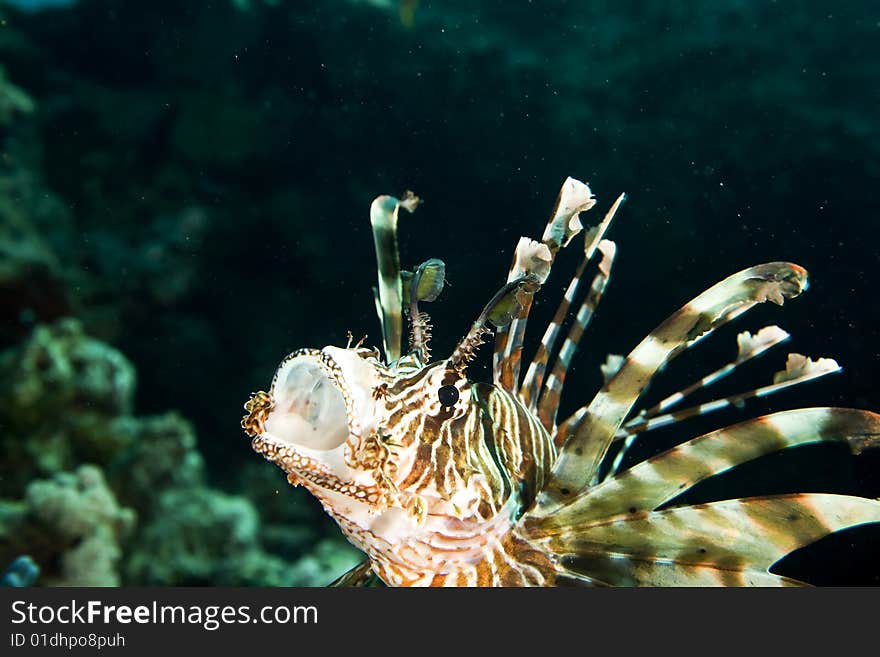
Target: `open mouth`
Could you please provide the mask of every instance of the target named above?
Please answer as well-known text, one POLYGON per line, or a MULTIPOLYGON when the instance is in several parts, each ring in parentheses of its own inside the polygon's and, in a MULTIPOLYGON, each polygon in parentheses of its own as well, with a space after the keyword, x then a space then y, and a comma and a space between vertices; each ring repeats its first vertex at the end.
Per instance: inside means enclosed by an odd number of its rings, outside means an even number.
POLYGON ((344 396, 335 383, 331 373, 318 352, 295 356, 282 365, 276 375, 272 390, 273 407, 266 417, 263 436, 282 446, 318 451, 334 450, 343 444, 349 436, 348 415, 344 396))

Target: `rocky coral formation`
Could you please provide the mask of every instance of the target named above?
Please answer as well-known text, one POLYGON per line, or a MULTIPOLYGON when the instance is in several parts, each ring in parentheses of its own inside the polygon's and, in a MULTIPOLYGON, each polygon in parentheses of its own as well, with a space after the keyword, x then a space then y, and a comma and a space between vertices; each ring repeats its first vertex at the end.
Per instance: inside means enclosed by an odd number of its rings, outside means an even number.
MULTIPOLYGON (((298 504, 273 506, 278 513, 243 532, 247 538, 216 551, 231 525, 258 517, 248 493, 264 489, 278 492, 273 472, 242 486, 237 477, 227 483, 242 495, 235 498, 207 485, 204 462, 192 423, 175 411, 149 416, 133 416, 136 375, 132 362, 117 349, 87 333, 85 327, 103 336, 117 336, 123 323, 143 321, 145 312, 173 305, 186 297, 196 279, 195 262, 210 228, 210 216, 202 206, 191 204, 160 211, 135 234, 119 233, 101 225, 83 226, 82 250, 71 251, 70 215, 41 179, 35 149, 19 144, 22 157, 0 161, 0 311, 3 316, 0 344, 11 345, 0 353, 0 446, 4 454, 0 479, 0 498, 6 509, 20 508, 25 489, 35 478, 50 477, 85 463, 100 466, 120 504, 137 511, 139 518, 123 547, 129 567, 92 581, 164 584, 191 582, 294 583, 331 581, 338 573, 328 545, 335 545, 342 563, 350 563, 353 553, 340 539, 325 543, 304 569, 297 566, 299 557, 312 554, 323 533, 312 526, 321 511, 298 504), (164 567, 156 567, 147 551, 161 544, 162 536, 184 551, 164 567), (194 530, 175 514, 190 516, 193 507, 220 517, 205 516, 194 530), (169 507, 163 502, 171 498, 193 502, 169 507), (239 508, 240 514, 219 513, 226 508, 239 508)), ((172 315, 159 319, 168 322, 178 342, 205 345, 205 335, 172 315)), ((43 552, 35 555, 44 569, 46 584, 71 581, 59 569, 61 554, 43 552)), ((15 123, 16 135, 34 138, 29 124, 15 123)), ((0 556, 12 558, 18 544, 0 545, 0 556)), ((28 113, 21 108, 8 115, 10 123, 28 113)), ((295 500, 306 497, 293 491, 284 492, 295 500)), ((229 429, 236 432, 237 421, 233 412, 229 429)), ((104 532, 86 546, 96 548, 104 532)), ((114 542, 108 553, 121 548, 114 542)))
POLYGON ((263 524, 253 502, 242 495, 230 495, 208 485, 193 425, 176 412, 141 417, 133 415, 136 376, 134 366, 118 350, 85 334, 79 321, 67 318, 50 325, 38 325, 23 343, 0 354, 0 445, 4 453, 0 506, 0 562, 26 551, 43 570, 42 584, 112 586, 122 583, 158 585, 215 584, 242 585, 324 585, 356 562, 359 553, 336 540, 320 542, 316 532, 263 524), (23 490, 23 499, 14 499, 23 490))
POLYGON ((134 528, 136 515, 132 510, 119 506, 112 492, 108 489, 101 470, 95 466, 81 466, 74 472, 61 472, 48 479, 33 481, 28 485, 23 502, 15 503, 4 502, 0 514, 0 552, 5 560, 7 554, 28 552, 44 571, 43 584, 66 586, 115 586, 120 584, 119 563, 122 556, 121 542, 134 528))
POLYGON ((85 433, 97 439, 98 444, 105 442, 100 439, 101 434, 112 434, 127 446, 106 463, 108 476, 123 501, 146 514, 154 514, 158 503, 157 493, 164 490, 197 489, 206 485, 202 455, 197 449, 197 440, 192 424, 175 411, 160 415, 143 417, 125 416, 115 419, 112 423, 90 427, 85 433))
POLYGON ((156 500, 155 516, 163 520, 148 525, 138 538, 139 547, 126 567, 127 580, 149 584, 202 585, 206 584, 225 585, 316 586, 325 585, 359 561, 359 553, 352 548, 341 548, 338 541, 318 543, 304 557, 293 563, 262 549, 258 514, 250 501, 240 496, 225 495, 216 490, 198 488, 194 489, 172 489, 162 492, 156 500))
POLYGON ((0 354, 0 413, 5 427, 0 439, 8 472, 0 481, 0 492, 8 494, 21 489, 30 478, 67 470, 82 462, 106 463, 131 436, 114 430, 109 425, 112 419, 127 415, 132 409, 136 377, 134 367, 118 350, 85 335, 79 322, 72 319, 63 319, 52 325, 38 325, 23 344, 0 354), (86 430, 90 425, 98 431, 86 430))

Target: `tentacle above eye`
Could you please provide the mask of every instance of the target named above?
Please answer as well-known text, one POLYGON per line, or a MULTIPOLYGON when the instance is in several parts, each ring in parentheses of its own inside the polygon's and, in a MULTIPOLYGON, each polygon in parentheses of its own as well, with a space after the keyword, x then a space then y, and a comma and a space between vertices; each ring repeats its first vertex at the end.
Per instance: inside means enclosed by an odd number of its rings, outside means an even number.
POLYGON ((402 326, 402 287, 397 234, 398 210, 402 207, 412 213, 420 201, 412 192, 407 192, 402 200, 387 195, 377 197, 373 202, 370 209, 370 216, 377 260, 378 276, 378 287, 374 289, 377 310, 382 328, 384 348, 386 360, 389 364, 398 360, 401 354, 402 326))

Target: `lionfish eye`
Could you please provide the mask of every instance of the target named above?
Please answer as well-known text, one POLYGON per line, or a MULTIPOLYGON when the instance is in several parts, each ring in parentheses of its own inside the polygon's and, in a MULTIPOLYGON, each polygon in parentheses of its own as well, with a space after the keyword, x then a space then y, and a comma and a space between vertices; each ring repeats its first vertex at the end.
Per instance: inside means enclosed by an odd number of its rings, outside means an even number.
POLYGON ((438 398, 442 406, 447 407, 453 406, 459 399, 459 390, 453 385, 444 385, 438 389, 438 398))

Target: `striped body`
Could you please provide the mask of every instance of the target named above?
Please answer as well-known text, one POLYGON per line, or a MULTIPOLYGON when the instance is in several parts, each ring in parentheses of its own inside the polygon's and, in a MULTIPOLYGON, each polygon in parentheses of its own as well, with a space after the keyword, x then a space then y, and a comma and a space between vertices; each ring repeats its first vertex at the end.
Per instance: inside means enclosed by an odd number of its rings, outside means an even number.
POLYGON ((420 388, 405 380, 390 388, 384 400, 389 419, 389 440, 399 444, 403 458, 392 482, 404 498, 419 500, 425 517, 407 540, 394 545, 337 517, 344 532, 379 565, 378 573, 389 584, 472 585, 497 585, 516 582, 520 585, 544 583, 548 571, 518 559, 514 554, 526 548, 520 541, 512 541, 511 529, 542 487, 557 453, 548 433, 523 406, 503 390, 484 384, 468 384, 455 408, 442 408, 435 401, 434 387, 420 388), (427 413, 417 410, 426 407, 432 408, 427 413))
POLYGON ((763 301, 781 305, 807 288, 806 271, 792 263, 774 262, 745 269, 716 284, 673 313, 626 356, 609 356, 603 368, 605 384, 589 402, 558 423, 557 414, 568 369, 610 280, 617 246, 603 238, 624 198, 619 197, 598 225, 586 233, 584 257, 520 382, 524 338, 533 297, 549 275, 555 256, 582 229, 578 215, 596 203, 585 183, 567 179, 540 242, 521 238, 505 285, 492 298, 449 358, 428 364, 430 323, 418 302, 435 300, 443 281, 425 279, 425 272, 445 271, 443 262, 432 259, 409 273, 407 296, 401 281, 396 234, 398 206, 413 210, 416 198, 379 197, 370 208, 380 273, 376 297, 383 333, 384 361, 376 349, 329 347, 296 351, 281 363, 269 391, 252 395, 242 424, 258 452, 284 469, 291 484, 304 486, 319 499, 348 539, 366 554, 366 561, 341 578, 339 585, 358 585, 374 577, 394 586, 692 585, 802 585, 769 571, 787 553, 844 528, 880 521, 880 501, 851 496, 807 493, 737 499, 689 506, 667 506, 694 485, 746 462, 777 451, 812 443, 841 443, 855 454, 880 444, 880 414, 845 408, 811 408, 777 413, 713 431, 625 469, 620 469, 631 442, 658 427, 733 406, 842 370, 834 360, 791 354, 770 385, 677 411, 672 408, 790 337, 775 325, 737 335, 737 358, 649 409, 636 411, 637 400, 671 360, 763 301), (493 383, 470 382, 466 368, 488 333, 494 323, 493 383), (602 257, 581 304, 575 304, 582 276, 595 252, 602 257), (404 312, 411 321, 410 351, 400 356, 404 312))
MULTIPOLYGON (((368 554, 379 576, 388 584, 401 585, 497 585, 516 581, 520 584, 544 584, 550 570, 546 560, 532 556, 522 561, 512 553, 529 554, 528 546, 513 537, 510 530, 544 484, 557 452, 547 431, 514 397, 494 386, 457 381, 461 393, 455 405, 444 408, 437 399, 436 390, 450 373, 444 363, 397 373, 363 351, 330 348, 319 354, 324 361, 331 360, 342 376, 355 368, 343 365, 346 358, 359 360, 374 373, 369 418, 354 423, 361 431, 352 433, 348 444, 347 468, 362 486, 343 488, 327 481, 326 472, 311 472, 288 458, 285 451, 267 449, 273 443, 261 432, 254 437, 255 448, 286 470, 294 482, 305 486, 319 499, 352 543, 368 554)), ((353 384, 340 377, 339 384, 348 388, 353 384)), ((298 358, 311 357, 316 352, 306 352, 298 358)))

